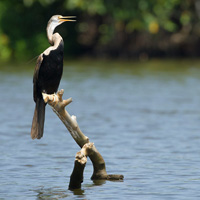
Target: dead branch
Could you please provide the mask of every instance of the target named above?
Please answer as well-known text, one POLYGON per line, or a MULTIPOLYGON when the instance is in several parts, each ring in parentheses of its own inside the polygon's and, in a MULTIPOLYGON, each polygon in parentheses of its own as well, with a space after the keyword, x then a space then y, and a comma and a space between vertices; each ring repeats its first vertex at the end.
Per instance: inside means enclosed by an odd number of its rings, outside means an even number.
POLYGON ((81 188, 81 184, 83 181, 83 172, 87 161, 88 149, 89 148, 94 144, 91 143, 86 143, 79 152, 77 152, 73 171, 70 177, 69 190, 77 189, 81 188))
POLYGON ((89 142, 89 138, 83 134, 79 127, 75 116, 74 115, 70 116, 70 115, 65 109, 65 108, 68 104, 72 102, 72 98, 66 99, 68 100, 63 100, 62 97, 64 93, 63 89, 54 94, 50 95, 43 93, 43 98, 45 102, 49 104, 60 119, 64 124, 77 144, 81 147, 81 149, 76 155, 76 157, 73 171, 70 180, 69 188, 72 189, 76 189, 81 187, 81 184, 83 180, 83 172, 87 161, 87 157, 88 155, 91 160, 93 165, 94 170, 91 179, 93 180, 97 179, 116 180, 121 180, 123 179, 123 175, 108 175, 106 171, 105 161, 94 145, 94 144, 89 142))
POLYGON ((58 90, 57 94, 53 94, 49 95, 45 93, 43 93, 43 98, 45 102, 46 103, 47 103, 51 106, 53 110, 64 124, 77 144, 82 148, 84 144, 89 142, 89 141, 88 137, 85 136, 80 129, 76 120, 76 116, 72 115, 71 117, 70 115, 65 109, 66 106, 72 102, 72 98, 66 99, 68 100, 63 100, 62 98, 64 91, 63 89, 59 91, 58 90))

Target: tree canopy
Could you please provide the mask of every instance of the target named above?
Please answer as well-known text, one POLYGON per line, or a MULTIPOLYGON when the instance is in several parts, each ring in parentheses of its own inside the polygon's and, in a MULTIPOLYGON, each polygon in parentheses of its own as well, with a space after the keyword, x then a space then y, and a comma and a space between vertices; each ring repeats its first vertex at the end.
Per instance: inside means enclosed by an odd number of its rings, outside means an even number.
POLYGON ((99 0, 24 0, 12 1, 2 0, 0 3, 0 60, 5 61, 12 59, 17 60, 21 60, 34 57, 41 53, 48 46, 48 42, 46 36, 46 25, 50 17, 55 14, 68 15, 77 15, 77 22, 58 27, 58 29, 65 41, 65 53, 69 56, 81 56, 85 55, 111 57, 126 57, 124 58, 143 56, 198 56, 199 54, 197 50, 199 45, 200 25, 199 21, 200 13, 200 2, 192 0, 183 1, 181 0, 128 0, 124 1, 118 0, 113 1, 99 0))

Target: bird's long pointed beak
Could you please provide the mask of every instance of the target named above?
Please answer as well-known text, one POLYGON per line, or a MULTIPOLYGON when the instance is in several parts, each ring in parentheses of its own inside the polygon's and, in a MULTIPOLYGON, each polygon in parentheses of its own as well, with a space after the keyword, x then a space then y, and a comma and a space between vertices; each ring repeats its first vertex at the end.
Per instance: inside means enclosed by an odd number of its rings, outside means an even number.
POLYGON ((73 18, 76 18, 76 16, 60 16, 59 18, 60 22, 72 21, 73 22, 77 20, 73 18))

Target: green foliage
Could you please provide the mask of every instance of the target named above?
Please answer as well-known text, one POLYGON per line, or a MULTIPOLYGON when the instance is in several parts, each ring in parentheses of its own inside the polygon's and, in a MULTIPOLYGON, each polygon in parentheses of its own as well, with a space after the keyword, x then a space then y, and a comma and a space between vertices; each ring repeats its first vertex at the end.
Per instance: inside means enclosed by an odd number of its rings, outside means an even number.
POLYGON ((195 13, 195 6, 193 1, 171 0, 124 0, 126 1, 118 0, 113 1, 103 0, 23 0, 12 1, 0 0, 0 60, 18 59, 18 60, 31 58, 43 51, 49 45, 46 36, 46 25, 48 20, 53 14, 74 15, 78 15, 78 20, 76 24, 68 24, 67 28, 59 27, 59 31, 61 32, 67 46, 65 49, 68 56, 81 54, 81 50, 86 46, 95 48, 99 45, 108 45, 118 33, 122 32, 126 35, 132 34, 135 32, 148 33, 153 35, 157 35, 162 31, 169 33, 174 33, 182 29, 182 27, 189 25, 194 25, 198 23, 195 13))

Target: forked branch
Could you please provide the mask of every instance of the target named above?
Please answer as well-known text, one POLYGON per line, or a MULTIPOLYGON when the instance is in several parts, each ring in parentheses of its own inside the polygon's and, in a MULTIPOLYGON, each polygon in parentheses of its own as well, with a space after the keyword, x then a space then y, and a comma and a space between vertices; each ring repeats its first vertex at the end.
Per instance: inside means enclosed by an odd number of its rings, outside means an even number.
POLYGON ((63 100, 62 98, 64 91, 63 89, 54 94, 50 95, 43 93, 43 98, 45 102, 49 104, 60 119, 64 124, 77 144, 81 147, 81 149, 76 155, 75 163, 73 172, 72 173, 70 180, 69 189, 76 189, 81 187, 81 184, 83 180, 83 172, 87 161, 87 157, 88 155, 91 160, 93 165, 94 170, 91 179, 98 179, 117 180, 121 180, 123 179, 123 175, 108 175, 106 171, 105 161, 94 145, 94 144, 89 142, 89 138, 83 134, 83 133, 80 129, 75 116, 74 115, 70 116, 70 114, 66 111, 65 107, 72 102, 72 98, 66 99, 68 100, 63 100))

